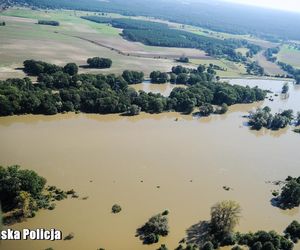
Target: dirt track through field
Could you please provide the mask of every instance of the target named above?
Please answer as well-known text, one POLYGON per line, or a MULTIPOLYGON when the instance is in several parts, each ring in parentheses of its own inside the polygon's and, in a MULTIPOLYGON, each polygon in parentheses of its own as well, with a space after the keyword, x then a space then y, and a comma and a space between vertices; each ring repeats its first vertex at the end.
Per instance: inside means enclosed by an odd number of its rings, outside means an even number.
MULTIPOLYGON (((69 35, 64 33, 58 32, 61 34, 71 37, 75 38, 92 43, 93 44, 114 51, 119 54, 125 56, 135 57, 144 58, 165 59, 175 59, 179 57, 179 55, 173 54, 175 55, 161 54, 148 53, 136 52, 125 52, 121 50, 103 43, 91 39, 85 38, 81 36, 73 35, 69 35)), ((196 56, 189 56, 189 58, 194 59, 211 59, 211 57, 199 55, 194 55, 196 56)))

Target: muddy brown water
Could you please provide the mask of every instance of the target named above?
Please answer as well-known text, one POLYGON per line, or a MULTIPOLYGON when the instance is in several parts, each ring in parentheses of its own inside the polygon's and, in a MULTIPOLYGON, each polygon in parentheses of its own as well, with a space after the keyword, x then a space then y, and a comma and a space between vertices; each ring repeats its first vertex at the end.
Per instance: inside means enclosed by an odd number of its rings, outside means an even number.
MULTIPOLYGON (((70 241, 1 241, 0 250, 40 250, 50 247, 56 249, 97 249, 101 247, 112 250, 128 250, 157 249, 159 245, 145 246, 135 236, 135 231, 151 216, 169 208, 170 232, 169 236, 160 240, 160 244, 166 244, 170 249, 174 249, 185 235, 185 231, 192 225, 200 221, 209 219, 209 209, 216 202, 227 199, 231 199, 239 202, 243 210, 238 230, 242 232, 273 229, 281 233, 292 220, 300 218, 299 209, 282 211, 270 205, 271 190, 277 187, 265 182, 285 179, 288 175, 299 176, 299 147, 300 137, 289 128, 275 132, 266 131, 254 132, 245 126, 246 119, 241 117, 255 107, 267 104, 275 109, 292 107, 300 112, 300 88, 290 85, 290 98, 274 97, 274 102, 268 101, 252 104, 232 106, 227 114, 200 119, 173 113, 167 113, 156 115, 144 114, 134 117, 122 117, 118 115, 102 115, 70 114, 51 116, 28 116, 0 117, 0 157, 1 165, 18 164, 36 171, 47 178, 49 184, 65 189, 74 188, 81 197, 88 196, 88 200, 70 199, 58 203, 54 211, 39 211, 36 217, 10 227, 14 229, 33 228, 55 228, 63 231, 64 236, 73 232, 75 237, 70 241), (116 203, 122 205, 122 213, 113 215, 110 208, 116 203), (225 185, 233 189, 228 192, 221 188, 225 185)), ((232 83, 256 85, 279 92, 284 82, 278 81, 243 80, 236 80, 232 83)), ((300 249, 299 245, 294 249, 300 249)))

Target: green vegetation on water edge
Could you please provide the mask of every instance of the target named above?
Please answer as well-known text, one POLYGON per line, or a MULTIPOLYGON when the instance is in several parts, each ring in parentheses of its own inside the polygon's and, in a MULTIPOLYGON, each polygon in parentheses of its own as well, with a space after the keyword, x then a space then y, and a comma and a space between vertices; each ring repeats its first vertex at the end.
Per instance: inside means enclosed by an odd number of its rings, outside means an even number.
MULTIPOLYGON (((4 116, 18 114, 43 114, 52 115, 58 113, 74 111, 80 111, 88 113, 99 113, 103 114, 112 113, 126 113, 132 105, 136 105, 143 111, 151 113, 159 113, 172 110, 185 113, 191 113, 195 107, 199 107, 206 103, 218 105, 226 104, 231 105, 238 103, 249 103, 262 100, 266 97, 266 92, 256 87, 252 88, 220 82, 213 81, 215 75, 214 71, 207 72, 208 79, 201 79, 203 72, 198 70, 193 72, 196 80, 186 88, 178 87, 173 90, 169 97, 165 97, 160 94, 146 93, 142 91, 138 93, 132 88, 128 87, 128 82, 126 82, 122 76, 117 76, 113 74, 107 75, 78 74, 70 75, 66 69, 69 68, 32 60, 24 61, 24 71, 33 74, 38 74, 38 83, 33 84, 29 78, 19 79, 10 79, 1 82, 0 89, 0 115, 4 116)), ((198 68, 202 71, 202 66, 198 68)))
POLYGON ((259 130, 264 127, 265 128, 269 129, 276 130, 284 128, 290 124, 294 118, 293 115, 293 110, 285 110, 281 112, 274 115, 271 113, 271 109, 267 106, 262 109, 258 109, 254 112, 250 112, 249 115, 249 122, 248 122, 252 129, 259 130))
MULTIPOLYGON (((300 203, 300 175, 298 178, 294 178, 289 176, 285 181, 286 181, 284 185, 281 189, 281 193, 277 193, 275 198, 272 199, 272 203, 278 207, 282 209, 291 209, 297 207, 299 207, 300 203)), ((299 233, 299 237, 300 239, 300 235, 299 233)))
POLYGON ((50 186, 46 187, 46 179, 40 176, 35 171, 21 169, 20 166, 15 165, 13 166, 4 167, 0 166, 0 202, 2 206, 3 216, 3 224, 12 224, 23 220, 24 219, 34 217, 36 212, 40 209, 46 209, 51 210, 55 209, 55 201, 59 201, 65 199, 70 195, 74 195, 76 191, 72 190, 66 192, 54 186, 50 186))
POLYGON ((252 250, 290 250, 294 248, 293 240, 296 243, 299 231, 299 223, 295 221, 290 224, 284 231, 285 235, 280 235, 274 231, 267 232, 262 230, 254 233, 247 233, 233 232, 238 223, 241 215, 241 208, 238 203, 231 201, 223 201, 214 205, 211 209, 211 217, 210 221, 201 221, 187 229, 187 236, 180 243, 176 250, 211 250, 226 246, 232 246, 232 250, 237 250, 244 249, 241 247, 246 247, 252 250))

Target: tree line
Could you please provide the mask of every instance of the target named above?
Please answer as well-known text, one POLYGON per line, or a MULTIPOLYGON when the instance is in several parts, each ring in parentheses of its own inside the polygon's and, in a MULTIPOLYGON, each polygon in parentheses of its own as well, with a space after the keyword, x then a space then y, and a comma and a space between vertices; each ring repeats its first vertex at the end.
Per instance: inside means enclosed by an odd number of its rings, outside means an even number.
MULTIPOLYGON (((29 75, 35 76, 39 76, 42 74, 46 74, 51 75, 55 73, 62 72, 72 76, 77 74, 79 69, 79 67, 74 63, 69 63, 67 64, 63 67, 41 61, 31 60, 25 60, 23 64, 24 68, 24 72, 28 74, 29 75)), ((111 59, 107 58, 94 57, 92 58, 88 58, 87 61, 87 67, 92 68, 96 68, 100 69, 109 68, 111 67, 112 63, 111 59)))
POLYGON ((274 63, 276 62, 281 68, 284 72, 285 70, 289 75, 286 76, 288 77, 295 78, 296 84, 300 84, 300 70, 293 67, 293 66, 283 62, 277 61, 277 57, 276 56, 274 56, 280 52, 280 48, 278 47, 274 48, 269 48, 264 52, 264 56, 266 57, 268 61, 270 61, 274 63))
POLYGON ((61 25, 60 24, 58 21, 48 20, 38 20, 38 24, 41 25, 57 26, 61 25))
POLYGON ((248 57, 251 57, 256 54, 261 50, 260 46, 252 44, 245 40, 231 39, 220 39, 194 34, 190 32, 170 28, 167 24, 140 20, 127 18, 108 18, 96 16, 82 16, 81 18, 98 23, 109 23, 114 27, 123 29, 122 33, 123 37, 129 40, 143 43, 144 44, 152 46, 172 47, 193 48, 204 50, 209 56, 217 56, 224 57, 232 61, 239 62, 244 62, 248 59, 240 53, 234 50, 241 47, 245 47, 249 49, 248 57))
POLYGON ((290 65, 282 62, 278 62, 278 64, 282 69, 288 73, 295 79, 296 83, 296 84, 300 84, 300 69, 297 69, 290 65))
POLYGON ((0 115, 5 116, 17 114, 41 114, 52 115, 57 113, 70 112, 80 112, 105 114, 110 113, 126 113, 132 110, 139 110, 150 113, 159 113, 173 110, 186 113, 191 113, 195 107, 199 107, 207 103, 217 105, 225 104, 229 106, 238 103, 249 103, 265 99, 266 93, 257 87, 253 88, 213 81, 210 77, 201 77, 212 75, 207 72, 195 72, 187 74, 189 78, 193 77, 194 81, 189 81, 187 88, 178 87, 173 89, 169 97, 165 97, 160 94, 148 93, 141 91, 137 92, 128 85, 137 83, 143 80, 143 75, 141 72, 129 71, 124 71, 121 77, 114 74, 102 75, 104 74, 77 74, 78 69, 76 64, 70 63, 63 67, 39 61, 29 60, 24 61, 24 71, 32 75, 38 76, 37 83, 33 84, 29 78, 19 79, 8 79, 0 83, 0 115))

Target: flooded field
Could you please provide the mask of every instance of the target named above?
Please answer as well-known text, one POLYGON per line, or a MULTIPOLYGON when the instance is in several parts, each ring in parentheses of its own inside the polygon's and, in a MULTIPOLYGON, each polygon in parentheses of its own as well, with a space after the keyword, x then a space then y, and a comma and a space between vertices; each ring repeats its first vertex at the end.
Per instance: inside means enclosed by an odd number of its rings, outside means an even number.
POLYGON ((132 85, 130 86, 132 87, 137 91, 143 90, 144 91, 147 93, 151 92, 154 93, 159 93, 166 97, 169 96, 173 89, 177 87, 185 87, 184 85, 180 85, 168 83, 164 84, 155 84, 151 83, 148 79, 148 81, 144 81, 143 83, 132 85))
MULTIPOLYGON (((300 218, 299 209, 284 211, 277 209, 270 204, 271 192, 276 187, 266 182, 285 179, 288 175, 299 176, 300 159, 298 154, 300 137, 289 128, 275 132, 263 130, 258 132, 249 130, 245 124, 247 120, 242 117, 255 107, 269 105, 275 113, 281 109, 292 108, 296 111, 300 111, 300 88, 291 84, 289 98, 278 95, 284 82, 280 81, 250 80, 235 79, 232 83, 255 86, 274 91, 270 96, 275 100, 252 104, 232 106, 227 114, 219 116, 215 115, 207 118, 195 118, 174 113, 166 113, 157 115, 143 114, 136 117, 124 117, 117 115, 100 115, 70 114, 51 116, 20 116, 0 118, 0 165, 18 164, 36 171, 47 179, 49 184, 65 189, 74 188, 81 197, 88 196, 88 200, 72 199, 58 202, 55 210, 38 212, 36 217, 23 223, 14 225, 13 229, 32 228, 55 228, 62 231, 65 236, 73 231, 75 238, 70 241, 51 242, 39 241, 9 241, 0 243, 0 250, 40 250, 50 247, 63 250, 75 250, 104 248, 111 250, 155 250, 161 244, 166 244, 169 249, 174 249, 185 235, 186 229, 201 220, 209 219, 210 208, 214 203, 226 199, 238 201, 243 209, 241 221, 237 229, 243 232, 273 229, 281 233, 292 220, 300 218), (169 208, 170 234, 155 245, 145 247, 135 235, 135 231, 151 216, 169 208), (113 215, 110 207, 116 203, 122 205, 122 213, 113 215), (228 192, 222 189, 225 185, 233 189, 228 192)), ((294 249, 300 249, 299 243, 294 249)))

